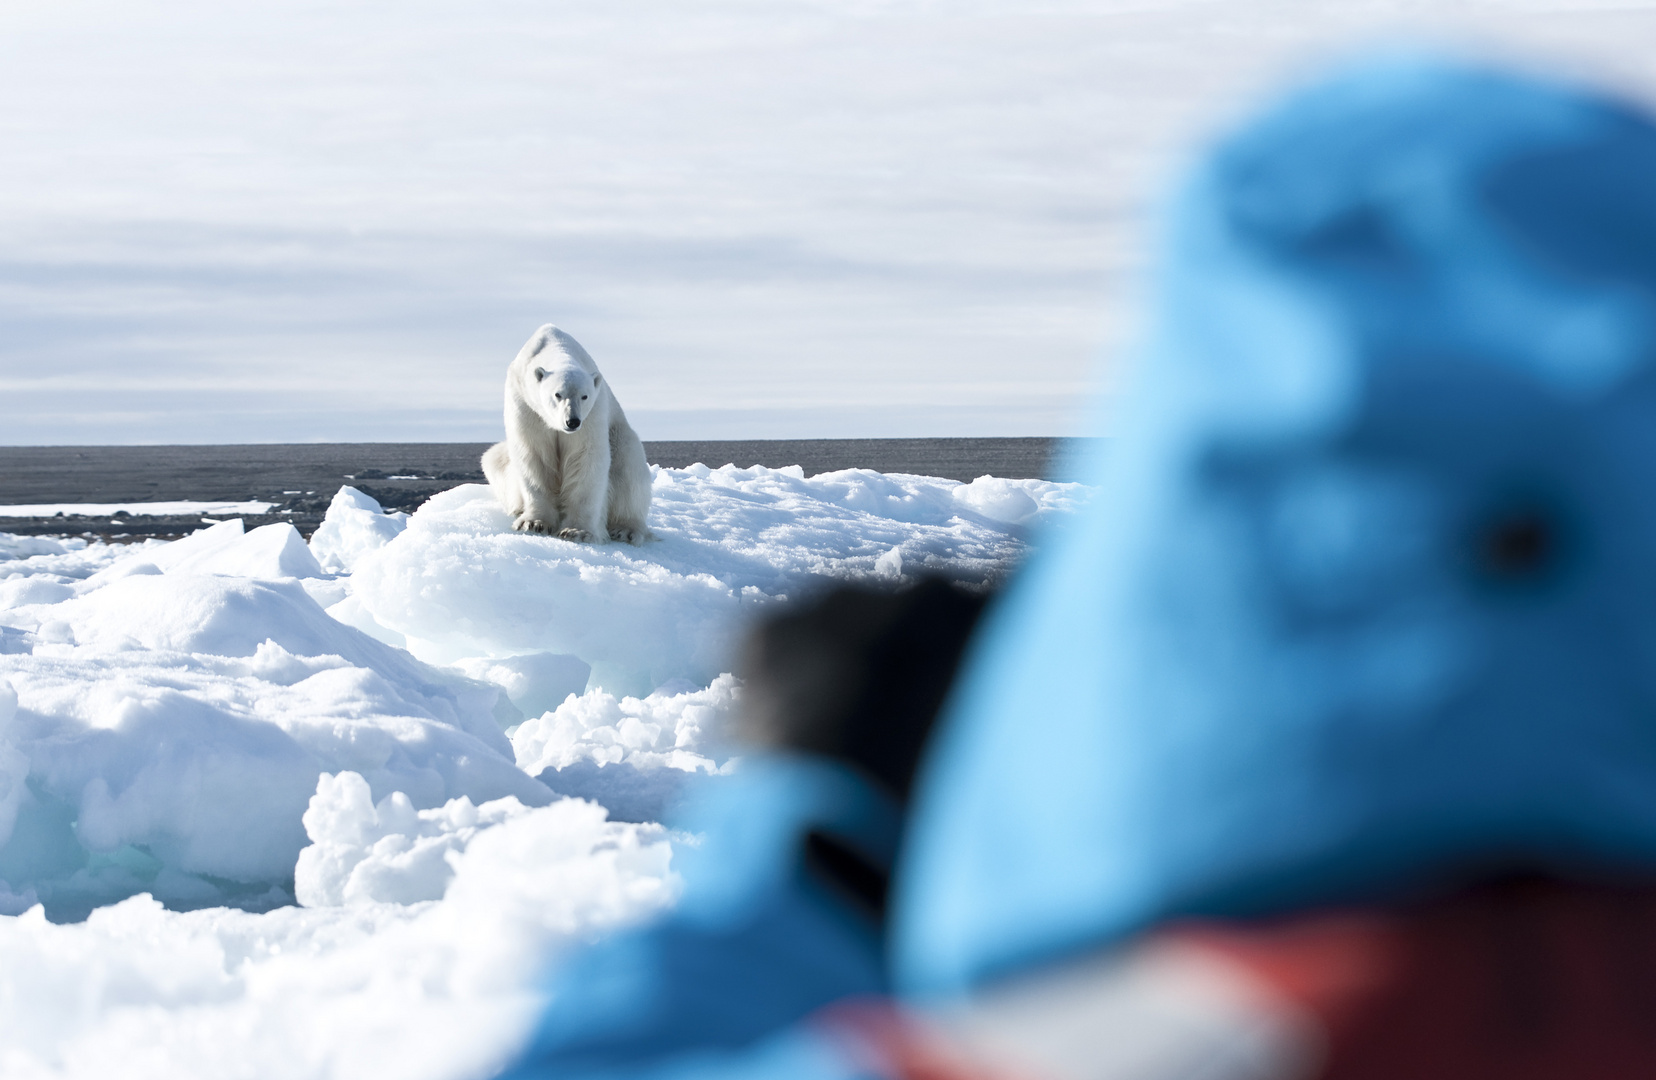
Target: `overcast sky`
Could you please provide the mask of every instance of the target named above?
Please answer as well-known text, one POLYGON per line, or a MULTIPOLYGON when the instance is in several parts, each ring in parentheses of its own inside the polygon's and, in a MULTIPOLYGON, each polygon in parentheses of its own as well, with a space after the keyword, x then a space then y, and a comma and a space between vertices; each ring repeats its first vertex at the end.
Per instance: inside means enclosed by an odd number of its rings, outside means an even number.
POLYGON ((0 444, 496 439, 503 368, 539 323, 558 322, 594 354, 645 439, 1069 434, 1094 387, 1108 384, 1110 345, 1128 336, 1153 202, 1187 149, 1271 88, 1360 43, 1406 36, 1530 59, 1656 99, 1656 3, 1189 0, 1094 2, 795 0, 401 3, 0 0, 0 444))

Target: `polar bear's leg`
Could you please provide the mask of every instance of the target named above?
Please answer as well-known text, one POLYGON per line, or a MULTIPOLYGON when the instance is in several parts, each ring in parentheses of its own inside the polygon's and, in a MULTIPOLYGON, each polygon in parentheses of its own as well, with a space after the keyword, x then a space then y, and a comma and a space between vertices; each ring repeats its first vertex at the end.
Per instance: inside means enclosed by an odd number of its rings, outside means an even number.
POLYGON ((562 509, 562 528, 556 533, 560 538, 578 542, 602 542, 607 539, 606 520, 610 450, 608 440, 601 436, 594 438, 586 438, 566 453, 564 458, 561 495, 562 509))
POLYGON ((504 508, 515 519, 520 516, 524 507, 524 499, 521 485, 512 468, 508 446, 504 441, 491 446, 484 454, 481 463, 483 472, 493 492, 504 508))
POLYGON ((532 458, 521 463, 514 459, 513 470, 522 495, 522 509, 516 514, 513 528, 519 531, 547 534, 559 533, 560 516, 557 501, 551 492, 545 476, 545 463, 532 458))
POLYGON ((556 531, 558 518, 556 508, 541 484, 535 483, 533 466, 538 463, 521 461, 511 454, 509 442, 493 445, 482 457, 483 471, 498 499, 513 519, 514 530, 549 534, 556 531))
POLYGON ((610 430, 611 456, 609 474, 609 499, 607 529, 610 539, 637 545, 656 538, 647 528, 646 519, 651 496, 651 477, 647 460, 641 441, 622 415, 613 423, 610 430))
POLYGON ((513 526, 515 530, 536 533, 549 534, 558 532, 559 517, 554 501, 546 491, 535 483, 529 474, 519 471, 520 490, 523 494, 523 507, 515 516, 513 526))

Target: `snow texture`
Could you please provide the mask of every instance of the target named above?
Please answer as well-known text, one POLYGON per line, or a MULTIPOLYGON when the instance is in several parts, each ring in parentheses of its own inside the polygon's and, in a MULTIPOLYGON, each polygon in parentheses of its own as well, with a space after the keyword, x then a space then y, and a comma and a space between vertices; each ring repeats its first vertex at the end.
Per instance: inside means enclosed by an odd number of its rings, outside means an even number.
MULTIPOLYGON (((522 1037, 540 1002, 531 990, 541 965, 563 944, 661 910, 677 895, 666 834, 657 827, 611 825, 592 803, 566 799, 538 810, 487 803, 473 812, 496 823, 451 846, 451 874, 439 902, 379 902, 357 893, 348 907, 284 907, 259 914, 224 907, 178 913, 143 895, 95 911, 83 924, 53 925, 37 907, 0 924, 0 1076, 12 1079, 119 1076, 131 1080, 202 1078, 418 1080, 492 1075, 522 1037)), ((391 890, 411 889, 414 877, 378 855, 359 877, 391 890)), ((336 818, 318 842, 333 852, 350 824, 336 818)))
POLYGON ((537 974, 559 946, 661 909, 674 899, 673 846, 696 841, 656 825, 693 784, 714 784, 740 765, 722 734, 741 693, 728 654, 748 616, 838 581, 895 581, 933 572, 981 587, 998 579, 1026 550, 1023 529, 1072 512, 1088 495, 1080 486, 983 477, 972 483, 848 470, 807 478, 798 470, 711 468, 654 471, 653 544, 592 546, 516 533, 486 488, 467 485, 436 496, 412 516, 386 514, 362 493, 343 488, 308 546, 286 523, 248 530, 232 519, 177 541, 120 545, 0 535, 0 956, 0 1076, 337 1077, 487 1075, 525 1034, 536 1005, 537 974))
POLYGON ((354 564, 352 603, 334 614, 361 627, 377 627, 422 660, 441 664, 542 652, 576 656, 593 667, 593 682, 615 692, 643 695, 675 678, 706 686, 720 672, 739 626, 765 603, 810 592, 833 580, 889 580, 939 572, 976 585, 993 582, 1019 547, 1018 530, 1075 507, 1078 487, 1035 480, 1010 481, 984 477, 970 483, 850 469, 806 478, 800 469, 696 467, 654 470, 651 526, 661 540, 642 549, 619 545, 579 546, 511 532, 510 520, 484 485, 464 485, 434 497, 410 518, 406 530, 354 564))
POLYGON ((310 548, 323 569, 332 572, 349 572, 361 555, 379 548, 406 528, 408 515, 400 512, 387 514, 376 500, 353 487, 343 486, 333 498, 324 521, 311 537, 310 548))

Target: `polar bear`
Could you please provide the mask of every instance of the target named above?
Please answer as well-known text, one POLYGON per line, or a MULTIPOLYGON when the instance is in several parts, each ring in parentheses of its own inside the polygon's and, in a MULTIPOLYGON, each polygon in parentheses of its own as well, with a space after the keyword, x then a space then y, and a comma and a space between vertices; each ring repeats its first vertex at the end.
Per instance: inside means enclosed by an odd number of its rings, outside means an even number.
POLYGON ((651 476, 642 444, 591 357, 573 337, 550 323, 539 328, 510 363, 504 384, 506 440, 491 447, 482 457, 482 469, 517 530, 550 534, 576 542, 624 541, 635 545, 654 538, 645 525, 651 494, 651 476))

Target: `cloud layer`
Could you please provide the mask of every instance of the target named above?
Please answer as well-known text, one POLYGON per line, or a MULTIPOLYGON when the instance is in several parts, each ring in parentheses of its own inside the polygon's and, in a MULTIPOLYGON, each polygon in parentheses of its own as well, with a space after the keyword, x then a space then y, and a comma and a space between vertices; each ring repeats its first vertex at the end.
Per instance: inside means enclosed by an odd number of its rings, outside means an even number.
MULTIPOLYGON (((1125 335, 1146 210, 1182 146, 1313 56, 1428 17, 1406 0, 1340 5, 1299 2, 888 2, 534 3, 314 5, 286 0, 233 10, 195 0, 164 4, 77 0, 8 8, 0 58, 0 443, 490 439, 497 430, 501 371, 536 324, 558 321, 605 365, 645 438, 1068 434, 1096 380, 1100 347, 1125 335)), ((1638 87, 1650 77, 1640 45, 1656 27, 1651 8, 1509 1, 1432 7, 1440 32, 1524 47, 1541 41, 1560 62, 1638 87)))

